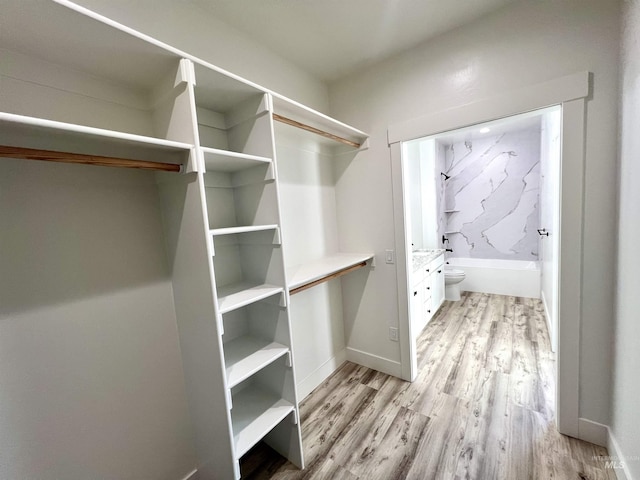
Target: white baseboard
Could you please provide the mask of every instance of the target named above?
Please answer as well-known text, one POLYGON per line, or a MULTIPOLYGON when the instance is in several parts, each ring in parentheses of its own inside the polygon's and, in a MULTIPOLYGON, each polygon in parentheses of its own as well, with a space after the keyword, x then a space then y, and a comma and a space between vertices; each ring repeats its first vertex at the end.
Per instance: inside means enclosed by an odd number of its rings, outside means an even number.
POLYGON ((580 439, 603 447, 607 447, 609 435, 607 426, 584 418, 578 418, 578 433, 580 439))
POLYGON ((607 448, 612 461, 621 468, 615 468, 615 472, 618 480, 636 480, 632 476, 627 465, 625 458, 610 428, 607 428, 608 436, 607 448))
POLYGON ((325 362, 305 378, 296 384, 299 401, 301 401, 336 370, 347 360, 347 352, 343 349, 336 354, 336 355, 325 362))
POLYGON ((195 468, 194 470, 185 476, 182 480, 198 480, 199 477, 197 468, 196 470, 195 468))
POLYGON ((611 430, 608 426, 583 418, 579 418, 579 439, 607 448, 609 454, 607 458, 603 459, 603 463, 609 463, 603 468, 614 468, 618 480, 635 480, 631 474, 624 456, 611 430))
POLYGON ((347 347, 347 360, 351 361, 360 365, 394 376, 401 378, 402 371, 400 362, 394 361, 349 347, 347 347))

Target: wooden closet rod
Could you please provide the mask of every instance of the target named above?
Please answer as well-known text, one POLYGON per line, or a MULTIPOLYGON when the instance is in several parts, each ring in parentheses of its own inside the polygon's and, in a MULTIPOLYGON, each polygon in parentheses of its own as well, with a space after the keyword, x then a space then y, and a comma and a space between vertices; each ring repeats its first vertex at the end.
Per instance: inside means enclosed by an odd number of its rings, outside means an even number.
POLYGON ((366 260, 359 263, 338 271, 321 278, 300 286, 294 288, 289 291, 290 295, 292 295, 313 287, 320 284, 341 276, 366 266, 367 264, 366 260))
POLYGON ((181 166, 177 164, 168 164, 156 162, 90 155, 66 152, 62 152, 34 149, 20 147, 0 146, 0 157, 5 157, 32 160, 38 160, 79 164, 86 164, 113 167, 130 168, 165 171, 170 172, 180 172, 181 166))
POLYGON ((311 132, 341 143, 357 148, 360 148, 361 144, 327 132, 305 124, 274 113, 273 112, 272 116, 274 120, 311 132))

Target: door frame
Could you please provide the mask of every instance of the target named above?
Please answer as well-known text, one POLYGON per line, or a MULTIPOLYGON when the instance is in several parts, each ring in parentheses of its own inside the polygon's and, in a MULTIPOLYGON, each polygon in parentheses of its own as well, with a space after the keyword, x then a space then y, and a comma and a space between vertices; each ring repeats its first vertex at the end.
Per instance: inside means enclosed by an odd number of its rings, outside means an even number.
POLYGON ((409 299, 408 253, 405 225, 407 220, 406 213, 402 155, 402 142, 413 140, 506 117, 557 105, 562 107, 562 128, 561 145, 559 261, 556 399, 556 423, 560 433, 579 438, 579 349, 582 289, 583 224, 586 110, 586 100, 590 93, 591 74, 586 71, 504 93, 499 95, 388 126, 388 143, 390 148, 393 194, 395 238, 397 260, 397 279, 399 332, 402 378, 412 382, 417 375, 416 346, 412 338, 409 316, 409 299))

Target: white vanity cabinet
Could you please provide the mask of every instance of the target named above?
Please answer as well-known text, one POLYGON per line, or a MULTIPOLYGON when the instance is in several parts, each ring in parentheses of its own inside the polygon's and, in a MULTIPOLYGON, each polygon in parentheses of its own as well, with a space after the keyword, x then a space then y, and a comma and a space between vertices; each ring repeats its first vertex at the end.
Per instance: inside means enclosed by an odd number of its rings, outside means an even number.
POLYGON ((428 313, 430 318, 436 313, 444 301, 445 297, 444 266, 444 255, 441 255, 432 261, 429 268, 430 270, 429 274, 430 282, 430 305, 428 313))
POLYGON ((444 255, 434 252, 429 255, 424 255, 415 262, 413 272, 411 278, 411 310, 410 314, 411 318, 412 328, 414 338, 417 338, 428 323, 438 310, 444 301, 444 295, 445 291, 444 282, 444 255))

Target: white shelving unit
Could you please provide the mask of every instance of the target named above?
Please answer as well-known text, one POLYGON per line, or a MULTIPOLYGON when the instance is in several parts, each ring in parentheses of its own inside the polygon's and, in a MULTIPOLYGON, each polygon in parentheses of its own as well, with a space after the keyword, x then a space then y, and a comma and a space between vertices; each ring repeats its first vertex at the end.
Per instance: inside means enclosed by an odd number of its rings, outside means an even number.
MULTIPOLYGON (((367 134, 65 0, 42 2, 4 2, 2 51, 8 61, 0 70, 3 91, 0 100, 0 155, 15 158, 158 170, 148 177, 159 195, 152 195, 165 238, 155 241, 164 244, 178 329, 186 391, 196 447, 198 479, 240 479, 239 459, 256 443, 263 440, 297 466, 304 469, 292 328, 290 290, 314 285, 372 262, 373 253, 339 254, 335 237, 321 253, 315 247, 287 269, 283 249, 287 238, 296 239, 294 228, 286 238, 281 214, 283 194, 276 166, 277 123, 340 157, 367 147, 367 134), (78 42, 70 29, 91 33, 78 42), (12 62, 19 62, 23 68, 7 73, 12 62), (64 88, 54 83, 64 77, 64 88)), ((141 292, 133 301, 142 311, 149 303, 141 292)), ((327 218, 306 218, 324 228, 327 218)), ((133 289, 131 284, 110 286, 115 290, 133 289)), ((291 241, 291 250, 299 252, 306 248, 291 241)))

